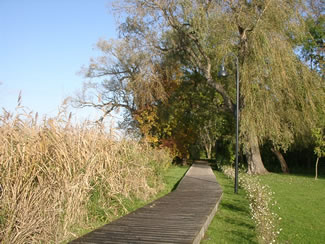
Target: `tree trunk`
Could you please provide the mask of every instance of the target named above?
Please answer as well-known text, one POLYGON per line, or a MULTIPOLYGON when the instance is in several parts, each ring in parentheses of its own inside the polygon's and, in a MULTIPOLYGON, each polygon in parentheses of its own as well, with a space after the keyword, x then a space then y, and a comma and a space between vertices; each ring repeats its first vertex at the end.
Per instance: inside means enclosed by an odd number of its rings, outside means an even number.
POLYGON ((261 156, 259 146, 257 137, 254 135, 249 135, 248 148, 246 155, 247 156, 248 166, 248 174, 264 174, 268 173, 268 172, 264 166, 261 156))
POLYGON ((275 148, 271 148, 271 150, 276 156, 280 163, 282 172, 287 174, 289 173, 289 169, 285 160, 283 156, 280 151, 276 150, 275 148))
POLYGON ((215 140, 215 149, 214 147, 215 151, 215 158, 217 161, 218 151, 218 140, 215 140))
POLYGON ((210 144, 206 144, 205 146, 207 159, 211 159, 212 145, 210 144))
POLYGON ((319 157, 317 157, 315 168, 315 180, 319 179, 318 178, 318 169, 319 157))

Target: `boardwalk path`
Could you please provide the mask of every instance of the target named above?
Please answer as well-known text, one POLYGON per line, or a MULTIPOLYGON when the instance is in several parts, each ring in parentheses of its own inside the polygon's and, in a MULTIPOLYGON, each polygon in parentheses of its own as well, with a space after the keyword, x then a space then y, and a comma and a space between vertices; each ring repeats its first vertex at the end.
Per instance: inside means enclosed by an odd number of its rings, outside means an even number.
POLYGON ((71 244, 82 243, 158 243, 199 243, 202 238, 216 211, 222 196, 222 190, 213 173, 210 166, 202 164, 194 164, 188 171, 178 186, 176 190, 157 200, 113 222, 91 232, 82 237, 71 242, 71 244))

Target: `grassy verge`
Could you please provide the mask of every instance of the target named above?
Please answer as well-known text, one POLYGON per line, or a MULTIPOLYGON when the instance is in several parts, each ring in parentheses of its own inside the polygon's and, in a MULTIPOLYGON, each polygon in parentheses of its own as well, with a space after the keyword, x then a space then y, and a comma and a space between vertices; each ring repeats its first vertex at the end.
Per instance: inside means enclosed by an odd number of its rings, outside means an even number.
POLYGON ((285 175, 281 174, 267 174, 269 175, 259 176, 263 183, 269 185, 272 190, 275 194, 274 196, 277 201, 279 208, 273 210, 283 219, 280 222, 280 226, 282 230, 278 238, 279 243, 322 243, 325 239, 325 179, 323 178, 315 181, 312 176, 285 175))
POLYGON ((123 204, 125 208, 123 211, 121 208, 121 211, 114 219, 120 218, 128 213, 133 211, 144 206, 149 203, 161 197, 162 197, 172 191, 177 187, 178 183, 182 178, 185 174, 189 167, 185 166, 177 166, 171 165, 167 170, 162 177, 163 177, 163 183, 165 184, 164 188, 155 195, 152 197, 146 200, 142 200, 134 197, 129 199, 125 199, 123 200, 123 204))
POLYGON ((112 217, 108 220, 105 215, 106 209, 102 209, 100 204, 97 203, 97 199, 96 197, 92 200, 91 205, 91 211, 88 212, 93 216, 89 216, 89 218, 94 220, 89 226, 89 228, 83 229, 77 228, 73 231, 77 236, 81 236, 89 232, 94 229, 95 229, 116 219, 120 218, 133 211, 144 206, 149 203, 167 194, 172 191, 177 187, 178 183, 182 178, 185 174, 188 169, 188 166, 176 166, 172 165, 166 170, 162 176, 162 181, 165 186, 158 193, 146 200, 140 199, 133 196, 129 198, 123 198, 121 204, 124 207, 119 209, 110 215, 112 217))
POLYGON ((176 188, 178 184, 185 174, 189 168, 188 166, 175 166, 173 165, 169 167, 166 173, 165 173, 163 177, 163 181, 165 184, 165 186, 163 190, 159 192, 157 196, 156 195, 156 199, 163 196, 172 191, 176 188))
POLYGON ((245 195, 245 193, 241 188, 238 195, 234 194, 234 186, 233 181, 229 179, 220 172, 215 172, 216 177, 218 182, 221 186, 223 190, 223 196, 218 208, 218 210, 205 235, 205 237, 201 243, 209 243, 213 244, 218 243, 257 243, 254 223, 250 216, 249 203, 245 195))

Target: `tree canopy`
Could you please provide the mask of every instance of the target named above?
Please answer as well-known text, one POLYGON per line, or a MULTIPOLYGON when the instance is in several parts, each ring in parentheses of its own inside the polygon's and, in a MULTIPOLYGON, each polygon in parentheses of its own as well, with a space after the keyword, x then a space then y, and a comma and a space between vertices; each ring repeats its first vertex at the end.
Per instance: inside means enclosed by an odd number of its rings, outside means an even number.
POLYGON ((235 113, 235 66, 230 57, 226 59, 227 68, 234 72, 226 79, 221 79, 217 75, 222 58, 232 51, 239 59, 240 73, 240 141, 248 162, 248 172, 253 173, 267 173, 260 156, 259 145, 270 140, 274 148, 285 150, 296 140, 306 139, 317 122, 318 113, 324 103, 324 82, 318 73, 309 69, 308 65, 300 60, 297 54, 297 46, 306 41, 306 2, 302 0, 265 0, 233 0, 221 1, 199 0, 125 0, 114 3, 113 9, 123 17, 119 27, 120 41, 102 40, 97 43, 104 55, 91 62, 85 73, 88 78, 102 78, 102 84, 96 87, 99 91, 100 97, 99 102, 81 96, 81 104, 100 107, 108 113, 119 108, 124 108, 126 112, 126 120, 129 128, 138 128, 141 134, 156 143, 161 144, 169 142, 185 155, 190 145, 198 141, 204 142, 211 134, 214 141, 221 134, 229 134, 233 125, 233 119, 228 119, 235 113))

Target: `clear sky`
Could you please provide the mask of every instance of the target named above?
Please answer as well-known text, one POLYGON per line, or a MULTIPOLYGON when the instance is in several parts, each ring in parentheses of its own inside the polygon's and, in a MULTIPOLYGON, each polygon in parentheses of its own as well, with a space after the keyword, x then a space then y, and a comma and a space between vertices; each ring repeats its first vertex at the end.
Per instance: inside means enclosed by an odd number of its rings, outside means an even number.
MULTIPOLYGON (((12 111, 17 104, 17 98, 20 91, 22 91, 22 99, 23 105, 42 114, 55 115, 58 107, 65 97, 74 95, 77 91, 81 89, 84 78, 77 74, 82 65, 87 65, 90 58, 99 54, 94 48, 99 38, 115 38, 117 34, 114 18, 108 7, 111 0, 0 0, 0 107, 12 111)), ((85 110, 77 113, 85 114, 85 110)))

